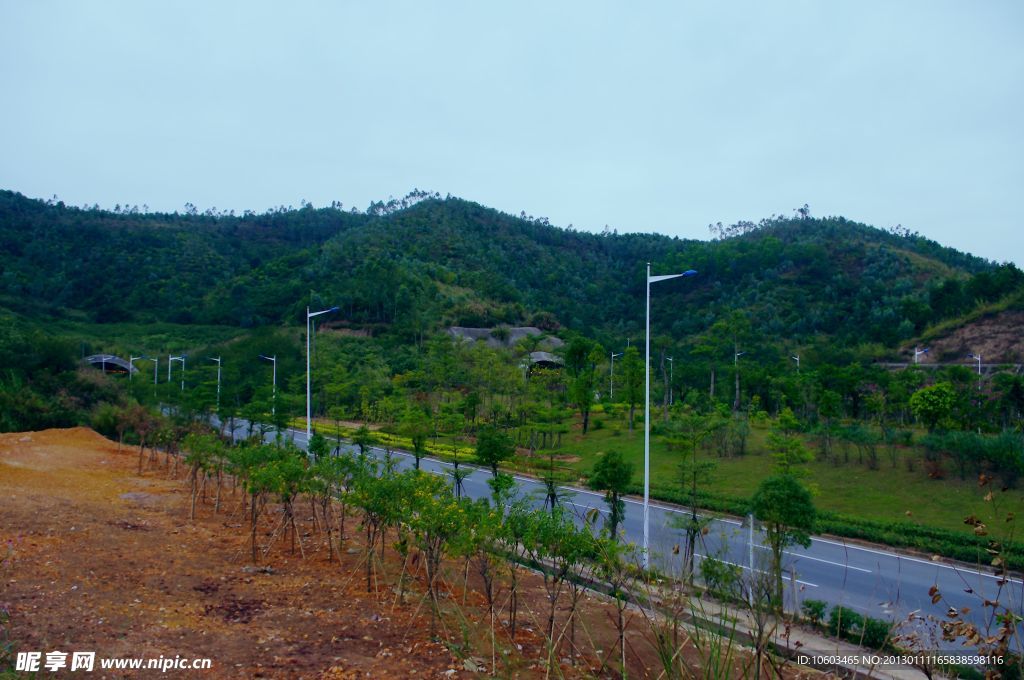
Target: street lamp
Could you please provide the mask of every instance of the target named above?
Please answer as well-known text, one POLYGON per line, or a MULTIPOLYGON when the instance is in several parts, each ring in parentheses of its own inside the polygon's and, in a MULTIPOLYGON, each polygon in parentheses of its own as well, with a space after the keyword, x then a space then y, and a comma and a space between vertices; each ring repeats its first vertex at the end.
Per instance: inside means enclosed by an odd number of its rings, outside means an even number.
POLYGON ((307 330, 306 334, 307 342, 306 362, 307 366, 306 377, 306 436, 307 448, 311 437, 311 387, 310 364, 310 333, 311 319, 317 316, 338 311, 339 307, 336 306, 325 310, 311 313, 307 305, 306 317, 307 323, 307 330))
POLYGON ((271 357, 260 354, 260 358, 266 360, 271 361, 273 365, 272 400, 272 416, 276 416, 276 355, 271 357))
POLYGON ((214 358, 212 357, 207 357, 211 361, 216 362, 217 366, 217 409, 219 414, 220 403, 221 387, 221 357, 214 358))
POLYGON ((790 357, 792 358, 790 359, 795 360, 797 367, 797 371, 799 375, 800 372, 800 359, 799 355, 794 355, 790 357))
POLYGON ((979 354, 972 354, 974 353, 968 355, 968 358, 977 360, 978 385, 978 389, 981 390, 982 361, 982 356, 979 354))
POLYGON ((623 356, 623 353, 617 353, 611 352, 611 359, 610 382, 610 400, 614 401, 614 359, 618 356, 623 356))
POLYGON ((929 348, 920 349, 915 346, 914 355, 914 361, 915 365, 919 364, 919 356, 920 356, 929 352, 929 348))
POLYGON ((171 376, 171 365, 173 361, 181 361, 181 391, 184 392, 185 378, 185 371, 187 354, 178 356, 170 356, 168 363, 168 382, 170 382, 171 376))
POLYGON ((132 382, 133 378, 133 373, 134 369, 133 364, 135 360, 144 360, 149 358, 144 355, 139 356, 130 356, 129 363, 129 381, 132 382))
POLYGON ((645 396, 644 419, 644 485, 642 561, 645 569, 649 568, 649 497, 650 467, 649 463, 650 451, 650 335, 650 287, 652 283, 682 277, 689 277, 697 274, 696 270, 688 270, 679 274, 651 276, 649 261, 647 265, 646 288, 645 348, 645 396))

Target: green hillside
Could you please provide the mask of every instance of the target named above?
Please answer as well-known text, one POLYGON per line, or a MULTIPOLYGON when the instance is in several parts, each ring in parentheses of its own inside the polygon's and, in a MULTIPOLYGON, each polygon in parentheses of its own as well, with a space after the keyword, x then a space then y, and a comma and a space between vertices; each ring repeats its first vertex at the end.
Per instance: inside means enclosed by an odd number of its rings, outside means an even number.
POLYGON ((31 316, 78 315, 93 321, 164 321, 249 327, 297 322, 305 305, 339 305, 344 323, 412 338, 448 325, 532 324, 549 329, 565 327, 615 344, 642 331, 643 265, 649 260, 657 273, 697 268, 697 279, 660 284, 653 301, 655 328, 676 338, 698 336, 733 309, 745 312, 759 338, 801 344, 822 336, 848 344, 880 343, 891 347, 946 318, 966 313, 977 304, 996 301, 1021 284, 1021 272, 949 249, 916 235, 887 232, 841 218, 773 218, 720 231, 737 235, 706 242, 643 234, 589 234, 512 216, 462 200, 423 194, 361 213, 309 206, 254 215, 144 214, 72 208, 2 192, 0 198, 0 297, 3 305, 31 316))

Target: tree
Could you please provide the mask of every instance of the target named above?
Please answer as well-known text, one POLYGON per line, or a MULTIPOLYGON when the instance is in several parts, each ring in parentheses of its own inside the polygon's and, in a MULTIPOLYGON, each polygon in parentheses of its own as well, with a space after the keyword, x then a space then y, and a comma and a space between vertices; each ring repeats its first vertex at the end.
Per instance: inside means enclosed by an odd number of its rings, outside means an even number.
POLYGON ((412 406, 406 410, 401 423, 400 430, 402 435, 410 438, 412 444, 415 461, 415 469, 420 470, 420 462, 427 452, 426 444, 433 431, 430 420, 420 407, 412 406))
POLYGON ((346 456, 325 456, 318 457, 314 465, 310 468, 307 489, 314 502, 320 506, 321 515, 326 533, 329 552, 327 561, 332 561, 334 553, 333 538, 334 519, 333 503, 342 493, 342 484, 348 473, 348 466, 351 459, 346 456))
POLYGON ((949 425, 956 396, 953 386, 947 382, 940 382, 931 386, 922 388, 913 393, 910 399, 910 407, 915 416, 926 425, 927 429, 931 432, 949 425))
POLYGON ((818 396, 817 405, 819 420, 818 433, 819 437, 821 457, 825 459, 831 458, 835 433, 835 421, 841 413, 841 402, 839 394, 831 390, 823 389, 818 396))
POLYGON ((427 593, 431 607, 431 635, 435 630, 435 623, 439 610, 437 583, 442 559, 450 543, 467 530, 465 507, 454 495, 442 479, 425 473, 414 472, 409 481, 410 485, 409 512, 408 522, 425 562, 427 581, 427 593))
POLYGON ((506 473, 499 472, 486 482, 491 490, 495 508, 501 508, 507 505, 515 495, 517 488, 514 477, 506 473))
POLYGON ((772 554, 771 569, 775 579, 774 598, 780 610, 782 605, 782 559, 785 548, 794 545, 810 547, 816 515, 810 492, 792 475, 779 474, 767 478, 760 484, 751 501, 751 510, 755 517, 763 523, 767 541, 772 554))
POLYGON ((679 470, 680 474, 679 479, 683 492, 689 495, 690 517, 677 519, 674 525, 685 530, 686 542, 686 552, 684 556, 684 573, 688 579, 692 580, 694 572, 694 564, 697 538, 703 531, 704 523, 697 514, 698 496, 698 487, 709 480, 715 467, 714 461, 698 461, 697 450, 706 438, 724 426, 725 420, 716 416, 706 417, 687 410, 675 421, 671 423, 671 433, 666 439, 670 447, 685 446, 689 456, 680 463, 679 470))
POLYGON ((813 456, 807 449, 798 433, 799 423, 792 411, 787 407, 781 412, 775 427, 766 440, 776 462, 775 466, 778 473, 787 476, 801 476, 807 473, 803 466, 811 460, 813 456))
POLYGON ((515 449, 513 441, 506 433, 491 425, 487 425, 480 428, 477 437, 476 458, 479 463, 490 468, 492 472, 492 476, 497 477, 499 464, 513 457, 515 449))
POLYGON ((629 419, 628 428, 631 433, 634 429, 635 409, 637 404, 643 396, 644 374, 644 364, 636 347, 630 346, 624 351, 622 361, 623 388, 625 393, 625 398, 629 406, 629 419))
POLYGON ((353 435, 352 442, 358 447, 360 457, 365 458, 368 449, 377 444, 377 438, 369 428, 364 424, 357 429, 353 435))
POLYGON ((706 358, 709 365, 710 374, 709 397, 713 402, 715 396, 716 372, 716 361, 728 352, 727 348, 734 347, 731 319, 718 319, 698 340, 692 354, 706 358))
POLYGON ((618 528, 624 519, 625 513, 625 506, 621 496, 627 492, 632 481, 634 466, 631 462, 627 462, 620 451, 610 451, 598 459, 587 482, 589 487, 596 490, 605 492, 605 501, 609 508, 609 516, 606 524, 609 535, 613 541, 617 539, 618 528))
MULTIPOLYGON (((557 641, 555 635, 555 615, 559 598, 565 586, 573 580, 581 580, 582 570, 597 556, 597 542, 586 527, 578 528, 569 514, 561 507, 550 513, 534 512, 527 516, 524 546, 532 561, 539 564, 548 564, 550 568, 542 569, 541 573, 548 598, 547 635, 549 643, 549 664, 553 663, 557 641)), ((570 623, 574 620, 576 600, 569 614, 570 623)))
POLYGON ((739 411, 740 403, 740 377, 739 364, 740 346, 749 340, 751 333, 751 327, 749 319, 741 312, 733 311, 726 320, 728 330, 732 343, 734 371, 734 395, 732 407, 733 412, 739 411))
POLYGON ((151 434, 155 432, 159 424, 156 418, 142 405, 136 404, 129 409, 128 416, 130 426, 135 432, 138 437, 139 441, 138 473, 142 475, 143 457, 144 449, 147 444, 151 445, 150 438, 151 434))
POLYGON ((313 457, 315 461, 317 461, 326 456, 329 450, 329 445, 325 437, 324 437, 319 433, 314 431, 311 436, 308 446, 308 451, 313 457))
POLYGON ((570 398, 576 405, 580 413, 582 426, 582 434, 586 436, 589 426, 590 414, 594 399, 596 366, 596 361, 600 360, 599 356, 595 357, 596 349, 587 358, 583 366, 572 380, 570 390, 570 398))
POLYGON ((199 489, 199 475, 201 471, 205 474, 219 442, 216 438, 210 435, 190 435, 186 438, 185 445, 187 451, 185 461, 190 467, 190 493, 191 499, 189 520, 195 520, 196 499, 199 489))

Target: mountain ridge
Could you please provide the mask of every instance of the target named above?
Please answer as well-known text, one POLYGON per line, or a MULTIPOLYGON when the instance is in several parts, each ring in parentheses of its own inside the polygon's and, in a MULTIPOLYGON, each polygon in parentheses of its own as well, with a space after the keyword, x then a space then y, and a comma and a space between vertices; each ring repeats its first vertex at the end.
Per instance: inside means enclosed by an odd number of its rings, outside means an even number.
POLYGON ((659 284, 652 301, 656 332, 697 337, 735 309, 748 316, 755 331, 777 342, 804 343, 823 337, 844 343, 875 342, 891 348, 925 331, 928 326, 993 302, 1024 285, 1024 277, 1012 264, 1000 265, 944 246, 906 230, 883 230, 839 217, 779 217, 732 226, 728 237, 706 241, 642 233, 590 233, 505 213, 466 200, 419 192, 414 200, 372 205, 367 214, 313 206, 243 216, 120 212, 74 208, 2 190, 0 200, 0 301, 44 299, 52 310, 66 308, 98 321, 159 319, 250 327, 295 322, 305 305, 341 306, 345 321, 413 337, 449 325, 483 326, 529 324, 548 329, 564 327, 601 338, 636 337, 642 329, 643 267, 650 260, 655 273, 697 269, 701 275, 689 281, 659 284))

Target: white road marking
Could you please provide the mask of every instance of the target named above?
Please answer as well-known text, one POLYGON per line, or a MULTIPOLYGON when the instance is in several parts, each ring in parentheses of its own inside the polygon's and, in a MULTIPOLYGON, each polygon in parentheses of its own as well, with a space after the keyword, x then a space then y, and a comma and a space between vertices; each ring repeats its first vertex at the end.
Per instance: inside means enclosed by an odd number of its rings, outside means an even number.
MULTIPOLYGON (((904 560, 951 570, 958 573, 977 575, 997 580, 1004 579, 1001 576, 970 568, 962 568, 940 562, 927 560, 891 552, 869 548, 853 544, 849 544, 822 538, 812 537, 812 541, 842 547, 849 550, 858 550, 883 556, 898 560, 904 560)), ((1005 580, 1009 583, 1024 585, 1024 581, 1007 577, 1005 580)))
MULTIPOLYGON (((725 560, 718 559, 718 561, 746 570, 750 570, 750 567, 725 560)), ((818 585, 798 579, 796 579, 796 583, 812 587, 818 588, 818 585)), ((695 558, 707 558, 707 556, 699 553, 695 553, 695 558)), ((768 573, 762 570, 754 569, 759 573, 764 574, 768 573)), ((792 579, 783 579, 787 581, 792 579)))
MULTIPOLYGON (((807 559, 822 562, 847 569, 868 573, 873 573, 871 570, 846 564, 836 562, 800 553, 796 553, 789 551, 783 551, 783 554, 791 556, 798 559, 807 559)), ((769 546, 759 544, 755 544, 755 548, 766 550, 770 550, 769 546)))

